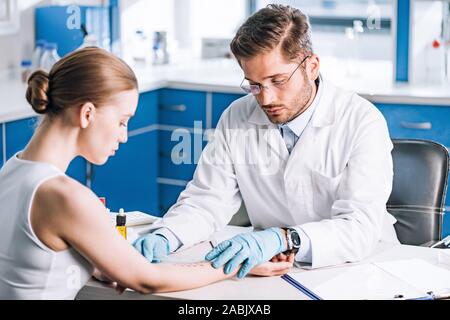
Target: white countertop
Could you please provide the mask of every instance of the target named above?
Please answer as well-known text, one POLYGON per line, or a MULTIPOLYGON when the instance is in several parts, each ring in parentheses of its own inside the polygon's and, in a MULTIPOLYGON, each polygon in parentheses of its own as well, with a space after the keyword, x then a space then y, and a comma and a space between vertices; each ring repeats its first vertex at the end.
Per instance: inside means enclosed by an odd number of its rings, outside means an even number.
MULTIPOLYGON (((249 276, 239 281, 232 279, 222 281, 200 288, 184 291, 143 295, 129 289, 120 295, 109 285, 91 279, 87 284, 78 294, 76 299, 81 300, 124 299, 140 300, 169 299, 203 300, 304 300, 308 298, 279 277, 257 277, 249 276)), ((389 244, 380 242, 371 256, 361 262, 333 267, 321 268, 330 270, 335 269, 342 274, 349 267, 365 263, 388 261, 404 259, 421 259, 445 269, 450 269, 450 250, 435 249, 413 246, 399 245, 393 246, 389 244)), ((207 240, 195 246, 169 256, 165 262, 184 263, 202 261, 204 256, 211 248, 207 240)), ((223 230, 212 237, 217 243, 242 232, 248 232, 252 228, 245 228, 228 226, 223 230)), ((290 274, 309 272, 306 269, 292 268, 290 274)), ((316 278, 313 282, 319 286, 327 281, 327 279, 316 278)), ((140 235, 144 234, 149 227, 143 226, 136 230, 140 235)))
MULTIPOLYGON (((344 61, 331 58, 323 58, 321 68, 323 76, 337 85, 343 88, 354 91, 373 102, 384 103, 397 103, 435 105, 445 105, 450 106, 450 85, 433 86, 429 85, 395 85, 392 80, 392 67, 389 61, 373 61, 364 63, 364 72, 349 73, 346 68, 349 64, 344 61)), ((235 60, 222 60, 196 61, 187 64, 160 66, 134 67, 138 79, 141 93, 165 87, 192 90, 231 93, 242 93, 239 85, 244 75, 235 60)), ((0 74, 0 123, 26 118, 36 115, 25 100, 26 85, 22 84, 19 79, 11 79, 5 74, 0 74)), ((357 68, 361 63, 351 64, 357 68)))

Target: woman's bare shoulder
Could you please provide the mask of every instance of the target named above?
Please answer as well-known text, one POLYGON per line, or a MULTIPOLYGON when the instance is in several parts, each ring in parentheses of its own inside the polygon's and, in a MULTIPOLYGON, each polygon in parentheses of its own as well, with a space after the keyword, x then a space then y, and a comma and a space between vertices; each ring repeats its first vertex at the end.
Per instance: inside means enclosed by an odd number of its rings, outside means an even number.
POLYGON ((37 190, 34 203, 36 207, 45 209, 45 211, 56 215, 59 213, 63 214, 65 218, 70 218, 70 214, 73 213, 78 217, 80 216, 80 209, 94 202, 100 202, 92 191, 77 181, 67 176, 59 176, 44 182, 37 190))
POLYGON ((40 185, 35 194, 30 215, 32 227, 37 237, 48 247, 56 251, 66 250, 69 246, 68 240, 70 236, 74 237, 75 229, 79 230, 79 227, 100 216, 100 215, 91 214, 96 211, 100 212, 101 204, 92 191, 76 181, 66 176, 60 176, 48 180, 40 185))
POLYGON ((77 200, 78 197, 88 196, 89 195, 93 196, 92 191, 77 181, 69 177, 65 176, 59 176, 48 180, 41 184, 41 185, 37 191, 37 193, 41 193, 45 200, 47 198, 52 201, 58 200, 65 201, 70 201, 77 200))

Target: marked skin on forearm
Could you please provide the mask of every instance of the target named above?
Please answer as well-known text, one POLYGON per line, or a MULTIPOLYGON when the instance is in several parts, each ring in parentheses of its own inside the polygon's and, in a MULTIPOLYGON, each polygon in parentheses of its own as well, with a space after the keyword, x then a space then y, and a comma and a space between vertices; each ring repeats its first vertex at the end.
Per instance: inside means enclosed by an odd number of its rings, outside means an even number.
POLYGON ((197 263, 167 263, 167 265, 175 266, 176 267, 191 267, 189 268, 201 267, 210 266, 210 263, 208 262, 199 262, 197 263))

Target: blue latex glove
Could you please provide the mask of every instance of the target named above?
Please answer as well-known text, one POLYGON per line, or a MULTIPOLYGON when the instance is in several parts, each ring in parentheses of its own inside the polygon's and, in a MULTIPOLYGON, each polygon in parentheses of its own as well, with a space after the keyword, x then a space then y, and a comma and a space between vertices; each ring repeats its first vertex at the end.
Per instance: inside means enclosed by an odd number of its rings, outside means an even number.
POLYGON ((229 240, 222 242, 208 253, 205 258, 208 261, 212 261, 213 268, 219 268, 225 265, 224 272, 228 274, 234 271, 238 266, 242 264, 237 276, 240 280, 255 266, 268 261, 274 256, 287 250, 286 245, 285 236, 283 230, 279 228, 270 228, 263 231, 252 232, 236 236, 229 240))
POLYGON ((133 243, 134 248, 138 251, 151 262, 156 263, 160 263, 163 258, 169 254, 169 242, 164 236, 157 234, 151 233, 147 235, 137 239, 133 243))

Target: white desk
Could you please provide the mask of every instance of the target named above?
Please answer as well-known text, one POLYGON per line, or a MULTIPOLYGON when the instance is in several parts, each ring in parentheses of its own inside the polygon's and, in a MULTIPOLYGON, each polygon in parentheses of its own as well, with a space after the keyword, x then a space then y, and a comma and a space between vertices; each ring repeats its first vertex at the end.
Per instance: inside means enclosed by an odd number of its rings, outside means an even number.
MULTIPOLYGON (((78 300, 95 299, 127 299, 150 300, 159 299, 216 300, 309 300, 299 291, 279 277, 271 277, 269 278, 249 276, 242 280, 225 280, 205 287, 179 292, 145 295, 129 290, 120 295, 112 288, 95 280, 91 280, 80 292, 77 297, 78 300)), ((408 259, 419 258, 435 265, 443 267, 450 270, 450 250, 434 249, 412 246, 400 245, 392 247, 381 243, 374 254, 360 263, 367 262, 379 262, 402 259, 408 259)), ((203 260, 204 255, 212 248, 207 241, 194 247, 168 257, 170 261, 186 262, 203 260)), ((292 268, 291 273, 302 272, 308 272, 308 270, 296 268, 292 268)), ((349 266, 356 264, 347 264, 349 266)))

